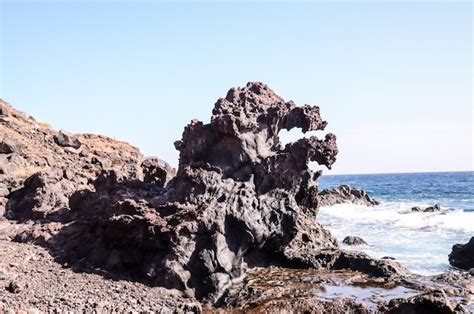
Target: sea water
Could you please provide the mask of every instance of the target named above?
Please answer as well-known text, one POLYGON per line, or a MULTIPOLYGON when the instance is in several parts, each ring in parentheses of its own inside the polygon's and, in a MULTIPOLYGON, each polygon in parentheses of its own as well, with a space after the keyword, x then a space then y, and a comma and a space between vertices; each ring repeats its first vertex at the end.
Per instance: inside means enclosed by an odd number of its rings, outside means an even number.
POLYGON ((387 256, 394 257, 412 272, 425 275, 437 274, 450 269, 448 257, 453 245, 459 243, 467 243, 474 234, 474 172, 445 172, 438 173, 382 174, 358 175, 323 175, 320 179, 320 189, 335 187, 345 184, 366 190, 370 196, 380 201, 381 205, 372 207, 347 204, 337 205, 330 207, 322 207, 317 218, 340 242, 348 235, 361 237, 369 244, 355 247, 343 246, 344 248, 359 250, 379 258, 387 256), (430 213, 412 212, 411 208, 415 206, 427 207, 438 203, 446 210, 440 213, 430 213))

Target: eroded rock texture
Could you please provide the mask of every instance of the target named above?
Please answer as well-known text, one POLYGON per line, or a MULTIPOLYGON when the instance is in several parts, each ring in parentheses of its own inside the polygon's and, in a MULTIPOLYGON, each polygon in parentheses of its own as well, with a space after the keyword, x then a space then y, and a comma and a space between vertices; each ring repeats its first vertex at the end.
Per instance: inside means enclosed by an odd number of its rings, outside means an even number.
MULTIPOLYGON (((94 261, 144 272, 155 284, 187 291, 200 299, 217 300, 234 279, 241 277, 248 266, 280 264, 295 267, 325 267, 334 262, 338 245, 336 240, 314 220, 314 213, 317 208, 317 179, 319 175, 308 168, 307 163, 311 161, 330 167, 335 160, 337 149, 335 136, 329 133, 322 141, 314 136, 301 139, 284 147, 280 143, 278 134, 281 129, 301 128, 304 132, 324 129, 326 122, 321 119, 318 107, 297 107, 293 102, 286 102, 265 85, 260 83, 249 83, 246 87, 230 89, 226 97, 217 101, 209 125, 194 120, 185 128, 182 140, 174 143, 181 154, 177 174, 164 190, 156 185, 126 181, 110 171, 99 178, 94 191, 77 192, 71 199, 71 208, 79 213, 91 209, 95 213, 95 227, 87 231, 95 248, 74 247, 70 251, 90 258, 88 251, 104 252, 103 256, 94 256, 94 261), (114 247, 114 257, 106 248, 114 247)), ((82 220, 91 220, 91 213, 82 214, 82 220)))
MULTIPOLYGON (((0 215, 6 207, 5 216, 17 223, 0 230, 17 242, 32 242, 47 247, 57 261, 78 271, 104 273, 116 279, 137 280, 149 285, 175 289, 188 296, 223 306, 232 297, 229 289, 244 276, 249 268, 277 266, 279 268, 325 270, 338 275, 348 269, 369 277, 395 285, 406 281, 409 274, 395 261, 388 259, 374 259, 363 253, 340 250, 337 241, 314 219, 321 203, 316 182, 319 175, 308 168, 308 162, 312 161, 329 168, 335 161, 337 153, 336 138, 331 133, 321 139, 311 136, 283 146, 277 136, 282 129, 301 128, 303 132, 324 130, 326 123, 320 116, 319 108, 310 106, 297 107, 293 102, 285 102, 263 83, 250 83, 242 88, 233 88, 215 104, 210 124, 194 120, 185 128, 182 139, 174 144, 180 153, 179 167, 176 172, 166 163, 156 158, 146 159, 133 146, 101 136, 57 132, 0 101, 0 129, 7 135, 1 140, 0 157, 0 215)), ((315 303, 309 299, 294 299, 297 284, 287 290, 296 303, 287 307, 302 310, 317 305, 316 310, 344 311, 350 308, 364 309, 352 301, 315 303)), ((354 189, 339 188, 341 196, 370 201, 367 195, 354 189)), ((278 302, 269 306, 270 311, 281 306, 278 302)))

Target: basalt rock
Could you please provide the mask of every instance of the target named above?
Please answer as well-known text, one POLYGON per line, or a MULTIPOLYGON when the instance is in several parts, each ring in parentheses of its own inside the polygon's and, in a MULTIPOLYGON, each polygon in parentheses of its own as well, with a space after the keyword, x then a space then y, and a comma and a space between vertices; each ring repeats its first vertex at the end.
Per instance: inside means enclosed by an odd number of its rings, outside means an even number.
POLYGON ((143 172, 144 178, 144 182, 149 183, 155 184, 163 188, 176 174, 176 170, 173 168, 166 162, 158 158, 153 157, 145 159, 141 165, 143 172))
POLYGON ((434 290, 436 291, 427 292, 417 296, 406 299, 395 299, 390 301, 381 311, 394 314, 398 313, 402 314, 409 313, 431 313, 436 314, 465 313, 469 313, 463 306, 457 303, 450 301, 443 290, 434 290))
POLYGON ((349 203, 359 205, 373 206, 381 204, 378 201, 370 197, 365 190, 353 188, 348 185, 342 185, 336 188, 326 189, 320 192, 318 196, 320 206, 332 206, 338 204, 349 203))
POLYGON ((143 164, 146 182, 124 180, 114 172, 104 173, 95 184, 95 191, 80 191, 70 198, 70 208, 82 216, 79 226, 93 226, 85 228, 78 227, 75 237, 90 238, 87 246, 74 245, 74 241, 68 241, 75 258, 94 260, 102 265, 128 269, 147 277, 152 284, 186 291, 200 299, 217 301, 234 280, 244 275, 246 268, 258 265, 283 264, 292 267, 329 267, 337 256, 338 242, 314 220, 313 209, 304 202, 317 188, 316 182, 320 173, 315 173, 307 167, 310 160, 331 168, 338 153, 334 135, 329 134, 322 140, 313 136, 282 146, 278 136, 279 130, 300 127, 305 132, 325 129, 326 123, 319 115, 319 108, 310 106, 298 107, 292 102, 286 102, 265 85, 260 83, 249 83, 245 88, 232 88, 226 96, 216 102, 210 124, 194 120, 185 128, 182 139, 174 144, 181 154, 176 176, 162 189, 164 179, 149 169, 157 166, 156 162, 147 161, 143 164), (97 252, 104 252, 100 257, 97 252))
POLYGON ((48 171, 38 172, 25 180, 24 187, 12 193, 9 197, 9 201, 6 208, 6 214, 8 218, 22 221, 30 219, 43 219, 47 216, 62 210, 67 210, 70 196, 77 190, 86 188, 87 180, 81 182, 79 181, 75 182, 67 178, 64 171, 56 169, 48 171))
POLYGON ((454 266, 465 270, 469 270, 474 268, 474 237, 472 237, 469 242, 463 245, 461 244, 457 244, 453 246, 452 251, 449 255, 449 260, 450 264, 454 266))

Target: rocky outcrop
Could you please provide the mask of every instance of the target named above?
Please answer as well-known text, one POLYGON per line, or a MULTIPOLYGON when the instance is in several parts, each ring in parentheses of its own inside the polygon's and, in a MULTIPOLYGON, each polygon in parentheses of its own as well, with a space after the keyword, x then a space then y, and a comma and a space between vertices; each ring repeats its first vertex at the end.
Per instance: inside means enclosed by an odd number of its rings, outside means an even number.
POLYGON ((342 185, 336 188, 326 189, 322 191, 318 194, 319 202, 319 206, 333 206, 337 204, 349 203, 359 205, 373 206, 381 204, 378 201, 370 197, 365 190, 353 188, 348 185, 342 185))
POLYGON ((474 268, 474 236, 469 241, 469 242, 463 245, 461 244, 457 244, 452 247, 452 251, 449 255, 449 260, 450 264, 458 268, 469 270, 474 268))
POLYGON ((305 132, 324 129, 327 123, 319 116, 319 108, 306 105, 298 108, 293 102, 286 102, 262 83, 249 83, 245 88, 232 88, 226 96, 216 102, 209 125, 195 120, 185 128, 182 139, 174 144, 181 154, 176 175, 169 165, 157 159, 145 159, 136 151, 104 137, 56 132, 6 105, 10 114, 4 127, 10 138, 26 149, 13 167, 30 166, 32 159, 45 169, 26 175, 17 188, 9 188, 6 217, 20 221, 31 221, 43 227, 22 229, 14 238, 20 241, 45 242, 54 252, 61 252, 60 258, 71 262, 84 260, 99 267, 128 272, 130 276, 146 278, 150 284, 181 290, 200 299, 217 300, 234 280, 240 278, 248 267, 279 264, 294 267, 331 267, 339 257, 338 242, 312 218, 317 207, 317 181, 319 174, 308 169, 308 162, 313 161, 330 168, 338 153, 334 135, 328 133, 323 140, 313 136, 282 146, 278 136, 281 129, 301 128, 305 132), (30 145, 31 138, 41 145, 30 145))
POLYGON ((367 243, 366 241, 359 237, 355 236, 348 236, 343 239, 343 243, 347 245, 366 245, 367 243))
POLYGON ((75 260, 84 259, 99 266, 126 269, 135 275, 146 277, 152 284, 186 291, 200 299, 218 300, 235 279, 240 278, 248 267, 260 265, 287 265, 293 267, 330 267, 338 259, 338 245, 336 240, 315 221, 312 214, 315 208, 308 205, 310 199, 315 199, 316 183, 319 173, 314 173, 306 166, 310 160, 329 167, 335 160, 337 149, 334 135, 329 134, 322 140, 315 137, 304 138, 283 147, 278 138, 279 130, 300 127, 305 131, 323 130, 326 124, 319 115, 319 108, 310 106, 298 107, 293 102, 286 102, 262 83, 250 83, 246 87, 231 89, 226 97, 217 101, 209 125, 195 120, 185 128, 182 140, 175 144, 180 153, 179 167, 176 176, 162 189, 168 177, 160 174, 160 162, 148 161, 143 164, 148 182, 133 181, 115 171, 104 172, 94 184, 94 189, 76 192, 70 199, 70 208, 77 216, 75 226, 55 237, 55 246, 61 246, 61 240, 66 238, 68 258, 75 260))
MULTIPOLYGON (((367 278, 398 285, 410 276, 396 260, 374 259, 363 253, 341 250, 336 239, 315 220, 319 205, 345 200, 376 204, 364 191, 345 186, 318 194, 317 180, 322 172, 313 172, 307 165, 311 161, 328 168, 335 162, 338 151, 335 136, 329 133, 322 139, 312 136, 282 146, 278 133, 283 129, 301 128, 303 132, 323 131, 327 124, 320 116, 319 108, 307 105, 299 107, 290 101, 285 101, 263 83, 250 83, 242 88, 233 88, 215 104, 209 124, 194 120, 184 129, 181 140, 174 144, 180 155, 178 171, 158 159, 145 159, 134 147, 97 135, 59 133, 4 104, 6 115, 0 126, 21 149, 3 155, 3 182, 7 187, 6 217, 16 222, 8 236, 19 242, 31 242, 47 247, 58 263, 72 267, 77 271, 105 273, 110 277, 138 281, 151 286, 177 290, 183 295, 224 307, 231 298, 232 290, 249 271, 261 268, 272 269, 316 270, 331 273, 356 272, 355 278, 367 278), (16 173, 19 169, 25 172, 21 177, 16 173)), ((344 300, 339 303, 302 300, 297 309, 314 306, 322 311, 345 311, 349 309, 366 309, 352 300, 344 300)), ((282 304, 276 301, 274 309, 282 304)))
POLYGON ((46 124, 37 121, 30 116, 15 109, 5 102, 0 100, 0 175, 0 198, 6 198, 9 194, 11 200, 8 211, 4 209, 7 201, 0 201, 0 212, 10 212, 11 217, 28 218, 22 214, 30 211, 32 199, 39 204, 42 197, 48 205, 37 205, 43 209, 54 207, 54 211, 67 206, 68 198, 76 189, 83 189, 85 185, 92 187, 91 183, 103 170, 114 170, 126 176, 131 180, 143 180, 144 172, 141 166, 145 159, 138 149, 126 143, 103 136, 88 134, 70 134, 64 131, 56 131, 46 124), (18 212, 13 213, 18 206, 22 206, 29 202, 29 206, 18 208, 18 212), (51 182, 45 185, 38 181, 46 181, 51 182), (41 172, 35 179, 30 177, 41 172), (52 184, 51 181, 62 182, 58 184, 52 184), (26 194, 29 200, 23 199, 26 194))

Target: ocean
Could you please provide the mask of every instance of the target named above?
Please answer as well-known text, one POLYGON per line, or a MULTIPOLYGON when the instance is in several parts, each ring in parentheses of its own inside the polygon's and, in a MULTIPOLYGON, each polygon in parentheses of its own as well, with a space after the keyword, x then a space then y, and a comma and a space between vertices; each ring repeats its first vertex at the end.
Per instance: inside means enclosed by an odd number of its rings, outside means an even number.
POLYGON ((362 251, 379 258, 386 256, 394 257, 412 272, 424 275, 434 275, 450 269, 448 257, 453 245, 459 243, 467 243, 474 234, 474 172, 441 172, 439 173, 377 174, 363 175, 324 175, 319 179, 320 189, 339 186, 345 184, 366 190, 370 196, 380 201, 381 205, 372 207, 345 204, 321 208, 317 220, 330 231, 341 243, 345 236, 349 235, 362 237, 369 244, 355 247, 343 246, 344 248, 362 251), (420 213, 410 211, 413 206, 429 206, 440 203, 442 208, 451 210, 441 213, 420 213))

